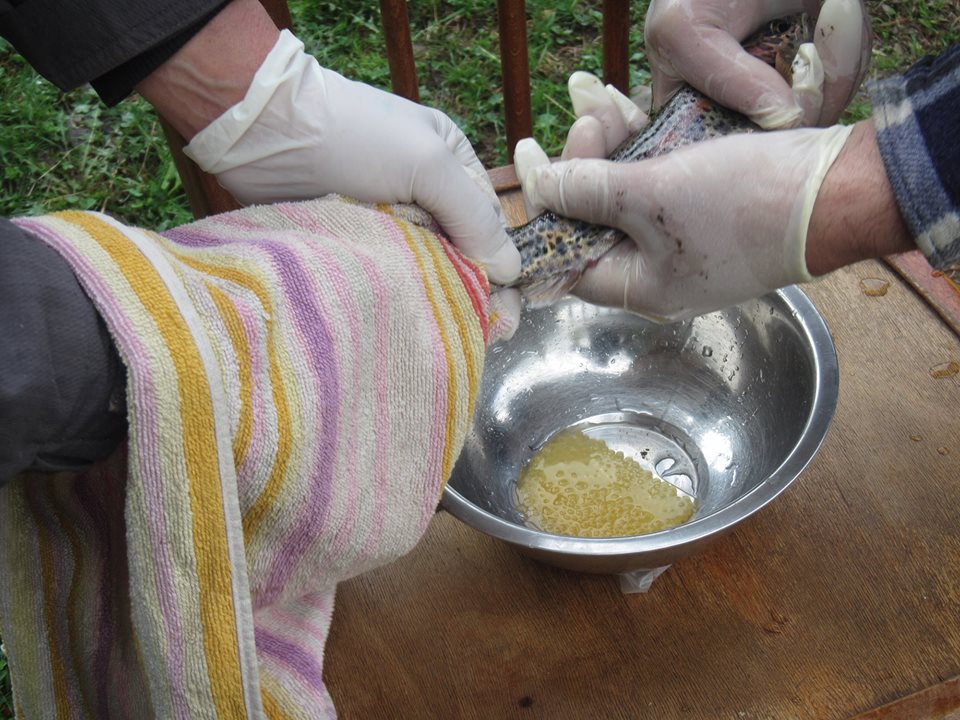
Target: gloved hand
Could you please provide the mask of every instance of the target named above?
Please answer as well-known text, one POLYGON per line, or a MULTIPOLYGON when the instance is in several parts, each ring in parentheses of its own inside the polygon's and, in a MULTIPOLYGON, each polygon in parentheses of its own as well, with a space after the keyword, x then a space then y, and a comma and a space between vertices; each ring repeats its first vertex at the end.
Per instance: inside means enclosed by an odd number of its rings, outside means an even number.
POLYGON ((499 205, 482 166, 465 136, 445 114, 343 77, 320 66, 295 37, 285 30, 258 70, 244 100, 227 111, 193 138, 184 151, 203 169, 216 175, 219 182, 243 204, 314 198, 334 192, 368 202, 418 204, 431 213, 461 252, 484 266, 492 282, 506 284, 519 274, 520 256, 505 233, 499 205))
MULTIPOLYGON (((561 154, 561 160, 583 157, 608 157, 622 141, 645 126, 649 119, 647 114, 612 85, 603 85, 599 78, 587 72, 576 71, 568 79, 568 93, 577 119, 568 132, 567 140, 561 154)), ((532 138, 525 138, 520 141, 515 149, 514 161, 515 171, 523 188, 527 172, 539 166, 549 164, 549 157, 532 138)), ((533 218, 547 208, 533 205, 529 194, 523 194, 526 217, 533 218)))
POLYGON ((643 128, 649 120, 648 115, 612 85, 605 85, 595 76, 586 72, 573 72, 568 81, 568 92, 575 115, 577 119, 568 133, 568 138, 561 155, 563 160, 579 157, 608 157, 624 139, 643 128))
MULTIPOLYGON (((616 246, 584 275, 572 292, 588 301, 628 309, 660 322, 681 320, 755 297, 789 284, 811 280, 805 261, 807 227, 820 185, 850 134, 851 127, 836 126, 825 129, 800 129, 780 132, 735 135, 690 146, 661 157, 635 163, 614 163, 599 159, 575 159, 550 165, 541 149, 530 139, 517 146, 516 163, 526 199, 531 206, 623 230, 631 239, 616 246)), ((616 123, 594 121, 575 124, 568 139, 566 156, 594 153, 614 141, 616 123)), ((623 103, 582 73, 570 80, 573 92, 592 93, 595 113, 601 107, 607 114, 623 103)))
POLYGON ((819 12, 814 39, 824 70, 824 94, 822 108, 808 109, 775 69, 746 53, 739 44, 765 22, 806 10, 811 17, 817 17, 816 0, 652 0, 645 19, 645 46, 652 70, 653 100, 655 109, 661 107, 685 82, 726 106, 744 113, 764 129, 787 128, 802 125, 826 126, 835 123, 859 86, 867 69, 871 43, 870 24, 860 0, 827 0, 819 12))

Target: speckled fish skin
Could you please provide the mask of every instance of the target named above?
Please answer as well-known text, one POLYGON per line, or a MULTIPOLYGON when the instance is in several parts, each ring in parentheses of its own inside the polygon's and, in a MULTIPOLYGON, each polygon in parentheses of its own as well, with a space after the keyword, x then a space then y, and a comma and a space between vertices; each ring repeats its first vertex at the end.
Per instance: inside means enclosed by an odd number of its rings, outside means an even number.
MULTIPOLYGON (((583 272, 626 236, 619 230, 567 218, 549 211, 520 226, 507 231, 520 252, 522 261, 520 277, 511 285, 521 290, 529 306, 536 307, 555 301, 573 287, 583 272)), ((691 87, 685 85, 662 108, 648 125, 625 140, 608 158, 616 162, 633 162, 658 156, 697 142, 730 134, 756 131, 761 129, 745 116, 722 106, 691 87)), ((806 23, 798 20, 785 21, 764 31, 752 45, 755 54, 778 64, 784 62, 784 54, 791 59, 806 31, 806 23)))

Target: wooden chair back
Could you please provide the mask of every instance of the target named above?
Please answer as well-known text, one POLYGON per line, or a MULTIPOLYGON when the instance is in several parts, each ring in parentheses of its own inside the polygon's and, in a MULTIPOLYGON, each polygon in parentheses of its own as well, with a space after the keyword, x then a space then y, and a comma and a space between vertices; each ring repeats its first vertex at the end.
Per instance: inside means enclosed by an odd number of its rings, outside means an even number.
MULTIPOLYGON (((524 0, 497 0, 504 102, 504 119, 510 155, 519 140, 532 135, 531 98, 526 28, 527 20, 524 0)), ((393 92, 419 103, 419 94, 406 0, 380 0, 381 15, 393 92)), ((238 208, 240 204, 216 182, 214 177, 202 171, 183 154, 184 139, 168 125, 162 122, 163 129, 186 191, 193 215, 198 218, 238 208)), ((627 93, 629 82, 629 0, 603 0, 603 18, 602 39, 604 81, 627 93)), ((279 28, 292 29, 292 21, 286 0, 260 0, 279 28)), ((515 178, 511 166, 492 170, 491 175, 498 190, 509 188, 515 178)))

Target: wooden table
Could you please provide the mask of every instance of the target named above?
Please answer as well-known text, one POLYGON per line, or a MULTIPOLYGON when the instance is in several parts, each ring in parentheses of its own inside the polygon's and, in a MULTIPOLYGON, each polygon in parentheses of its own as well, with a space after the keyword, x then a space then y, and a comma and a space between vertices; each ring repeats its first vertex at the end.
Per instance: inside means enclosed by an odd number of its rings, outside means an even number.
POLYGON ((848 267, 805 289, 826 320, 837 346, 842 380, 835 419, 819 454, 789 491, 700 554, 676 563, 644 594, 624 595, 614 577, 577 574, 538 564, 440 512, 416 549, 400 561, 341 585, 325 660, 327 684, 342 719, 411 718, 543 718, 551 720, 609 718, 715 718, 788 720, 814 718, 960 718, 960 375, 935 379, 929 369, 960 358, 960 340, 899 277, 878 261, 848 267), (879 278, 891 284, 884 297, 867 297, 859 285, 862 278, 879 278))

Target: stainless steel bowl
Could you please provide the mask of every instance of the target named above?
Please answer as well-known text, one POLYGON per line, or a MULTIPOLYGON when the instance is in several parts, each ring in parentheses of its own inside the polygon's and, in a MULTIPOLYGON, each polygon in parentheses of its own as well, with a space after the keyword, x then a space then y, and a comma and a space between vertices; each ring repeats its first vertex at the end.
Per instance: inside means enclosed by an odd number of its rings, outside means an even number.
POLYGON ((833 416, 838 392, 838 370, 833 340, 816 309, 799 288, 790 287, 754 301, 677 324, 661 326, 624 311, 601 308, 570 298, 543 309, 527 312, 512 340, 489 349, 473 425, 442 499, 442 506, 461 521, 542 561, 565 568, 596 573, 626 573, 663 567, 694 552, 771 501, 797 478, 819 448, 833 416), (594 539, 555 535, 526 526, 515 505, 515 483, 521 468, 554 433, 577 426, 694 496, 697 510, 689 522, 668 530, 636 536, 594 539))

